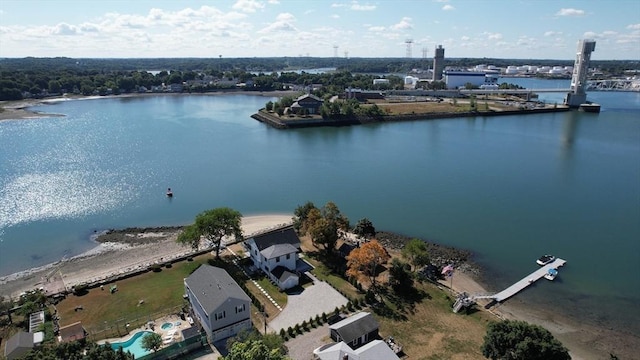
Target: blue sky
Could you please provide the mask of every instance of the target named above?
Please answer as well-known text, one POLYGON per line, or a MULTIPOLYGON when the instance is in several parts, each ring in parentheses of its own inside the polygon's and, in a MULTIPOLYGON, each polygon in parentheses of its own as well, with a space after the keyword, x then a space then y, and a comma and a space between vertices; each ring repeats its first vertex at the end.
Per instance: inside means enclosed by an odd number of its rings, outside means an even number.
POLYGON ((413 58, 432 57, 436 45, 443 44, 446 57, 545 59, 574 59, 578 40, 586 38, 596 39, 596 49, 591 59, 640 59, 640 0, 592 0, 572 1, 550 0, 357 0, 216 0, 212 1, 168 0, 1 0, 0 5, 0 57, 219 57, 272 57, 295 56, 332 57, 403 57, 407 56, 407 41, 411 40, 411 54, 413 58))

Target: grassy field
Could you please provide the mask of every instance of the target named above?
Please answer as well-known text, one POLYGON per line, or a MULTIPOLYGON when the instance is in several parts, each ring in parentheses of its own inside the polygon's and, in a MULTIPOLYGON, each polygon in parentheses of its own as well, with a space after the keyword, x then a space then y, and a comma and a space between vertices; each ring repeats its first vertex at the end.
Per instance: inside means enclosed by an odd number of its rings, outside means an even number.
POLYGON ((410 359, 425 359, 429 360, 444 359, 485 359, 482 355, 480 350, 487 325, 493 318, 489 313, 482 311, 476 311, 469 315, 465 314, 456 314, 451 311, 452 300, 447 292, 430 283, 416 284, 417 291, 421 294, 414 303, 394 301, 393 296, 384 297, 388 310, 376 310, 377 313, 387 313, 377 317, 380 324, 380 335, 386 337, 393 336, 396 342, 400 344, 410 359))
POLYGON ((60 320, 61 327, 81 320, 88 333, 102 333, 106 338, 115 334, 126 333, 124 325, 130 323, 131 329, 140 326, 158 316, 178 312, 184 304, 184 285, 183 280, 197 267, 211 259, 211 255, 203 255, 191 261, 186 261, 174 264, 171 268, 165 268, 158 272, 149 272, 133 277, 104 285, 104 290, 97 288, 91 289, 85 294, 80 296, 70 295, 56 306, 60 320), (112 285, 117 285, 117 291, 111 294, 110 289, 112 285), (83 310, 76 310, 79 306, 83 310))

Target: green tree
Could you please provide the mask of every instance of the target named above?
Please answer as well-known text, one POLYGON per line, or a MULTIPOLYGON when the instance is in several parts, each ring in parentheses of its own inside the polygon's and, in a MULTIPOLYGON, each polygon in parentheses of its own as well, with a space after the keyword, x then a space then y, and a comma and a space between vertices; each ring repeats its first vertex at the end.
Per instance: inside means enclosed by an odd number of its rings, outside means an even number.
POLYGON ((341 214, 337 206, 333 202, 329 201, 322 209, 311 209, 307 215, 308 231, 311 236, 313 243, 317 246, 321 246, 327 254, 333 252, 338 241, 342 236, 341 231, 347 231, 349 228, 349 221, 345 216, 341 214))
POLYGON ((494 360, 566 360, 570 359, 568 351, 549 331, 537 325, 529 324, 523 321, 515 321, 505 320, 505 321, 490 323, 481 349, 484 357, 494 360))
POLYGON ((308 225, 307 222, 309 214, 312 209, 317 209, 315 205, 311 201, 307 201, 304 205, 297 207, 294 211, 293 224, 294 228, 298 233, 302 234, 306 234, 308 225))
POLYGON ((374 236, 375 236, 376 233, 375 228, 372 223, 368 218, 363 218, 359 220, 358 221, 353 230, 354 233, 360 237, 366 238, 370 238, 374 236))
POLYGON ((423 241, 415 238, 406 243, 401 252, 402 256, 409 261, 412 267, 414 271, 417 267, 427 265, 430 261, 426 245, 427 244, 423 241))
POLYGON ((391 260, 391 265, 389 269, 389 285, 397 292, 401 292, 409 290, 413 287, 413 278, 411 272, 410 265, 395 258, 391 260))
POLYGON ((271 349, 265 344, 263 340, 249 340, 245 342, 235 342, 231 347, 228 354, 222 359, 227 360, 286 360, 289 358, 282 354, 281 349, 271 349))
POLYGON ((196 216, 195 223, 188 226, 184 230, 178 237, 177 242, 186 245, 191 245, 192 249, 197 249, 200 241, 202 235, 216 250, 216 258, 219 258, 220 246, 222 239, 226 236, 235 236, 236 240, 242 238, 241 220, 242 214, 235 210, 225 207, 204 211, 196 216))
POLYGON ((142 338, 142 346, 145 350, 150 351, 156 352, 161 348, 162 344, 162 337, 158 334, 154 332, 146 335, 142 338))

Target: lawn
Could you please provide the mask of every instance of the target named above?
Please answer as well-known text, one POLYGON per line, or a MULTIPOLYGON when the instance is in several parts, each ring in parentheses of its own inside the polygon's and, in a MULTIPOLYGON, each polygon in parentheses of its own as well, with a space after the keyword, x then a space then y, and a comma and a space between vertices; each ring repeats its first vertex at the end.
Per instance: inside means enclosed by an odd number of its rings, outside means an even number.
POLYGON ((339 291, 344 294, 350 299, 360 298, 363 297, 354 286, 344 279, 331 271, 325 264, 314 259, 306 256, 306 260, 315 268, 310 272, 319 279, 328 283, 339 291))
POLYGON ((469 315, 453 313, 451 309, 452 300, 447 293, 430 283, 416 284, 417 289, 423 294, 422 299, 411 306, 406 304, 399 307, 391 302, 388 297, 384 297, 390 310, 390 316, 376 316, 380 324, 380 334, 385 337, 392 336, 403 348, 410 359, 485 359, 482 355, 480 350, 488 322, 493 319, 489 313, 482 311, 476 311, 469 315), (403 306, 405 310, 398 310, 403 306))
POLYGON ((141 326, 147 322, 167 314, 178 313, 185 304, 183 280, 199 266, 213 258, 208 254, 197 257, 192 261, 185 261, 174 264, 171 268, 164 268, 159 272, 150 272, 104 285, 104 291, 100 287, 89 289, 85 295, 70 295, 56 306, 60 319, 60 325, 64 326, 81 320, 85 329, 97 339, 109 337, 127 333, 125 325, 130 323, 129 329, 141 326), (109 290, 113 284, 117 286, 117 291, 112 294, 109 290))

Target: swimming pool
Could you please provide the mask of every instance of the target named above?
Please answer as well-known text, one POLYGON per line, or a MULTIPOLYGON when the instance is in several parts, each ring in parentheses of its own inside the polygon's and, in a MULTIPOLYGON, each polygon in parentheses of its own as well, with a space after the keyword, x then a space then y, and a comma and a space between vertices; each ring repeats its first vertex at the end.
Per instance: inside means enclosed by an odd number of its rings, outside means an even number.
POLYGON ((167 330, 173 328, 174 324, 167 322, 166 322, 162 324, 161 327, 162 330, 167 330))
POLYGON ((134 356, 134 358, 139 358, 148 354, 152 351, 145 350, 142 346, 142 340, 144 336, 148 334, 154 333, 150 331, 139 331, 133 335, 130 339, 124 342, 115 342, 110 344, 113 349, 117 351, 119 347, 123 347, 124 352, 130 351, 134 356))

